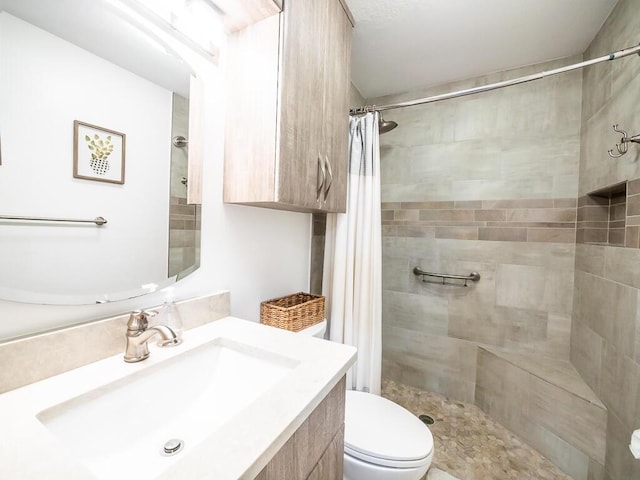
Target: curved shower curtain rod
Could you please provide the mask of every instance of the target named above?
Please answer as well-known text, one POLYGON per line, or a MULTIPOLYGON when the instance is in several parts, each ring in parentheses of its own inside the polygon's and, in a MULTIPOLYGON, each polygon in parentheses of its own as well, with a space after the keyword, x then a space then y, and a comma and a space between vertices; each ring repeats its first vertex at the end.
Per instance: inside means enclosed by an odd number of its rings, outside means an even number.
POLYGON ((482 86, 424 98, 392 104, 378 106, 374 105, 369 105, 350 109, 350 115, 357 115, 372 112, 379 112, 387 110, 430 103, 489 91, 536 80, 600 63, 614 60, 635 54, 640 54, 640 45, 623 49, 598 58, 555 69, 495 83, 482 86))

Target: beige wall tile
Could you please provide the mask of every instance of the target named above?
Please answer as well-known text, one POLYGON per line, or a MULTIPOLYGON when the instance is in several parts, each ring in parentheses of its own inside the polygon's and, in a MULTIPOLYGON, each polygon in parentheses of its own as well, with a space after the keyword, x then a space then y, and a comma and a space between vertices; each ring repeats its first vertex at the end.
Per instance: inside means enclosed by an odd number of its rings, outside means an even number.
POLYGON ((627 215, 631 216, 635 216, 640 215, 640 195, 632 195, 627 198, 627 215))
POLYGON ((477 209, 482 208, 482 201, 456 201, 455 200, 454 205, 456 209, 460 208, 461 209, 477 209))
MULTIPOLYGON (((553 229, 557 228, 568 229, 576 229, 576 222, 567 222, 563 223, 559 222, 497 222, 489 221, 485 223, 487 227, 508 227, 513 228, 520 227, 542 229, 553 229)), ((606 222, 605 227, 606 229, 606 222)))
POLYGON ((576 220, 576 209, 571 208, 565 209, 558 209, 542 208, 538 209, 528 208, 523 209, 511 209, 507 211, 507 220, 515 222, 572 222, 576 220))
POLYGON ((463 395, 465 401, 473 402, 476 365, 476 348, 475 344, 456 339, 423 333, 419 334, 396 327, 384 327, 383 340, 383 374, 389 374, 389 378, 396 378, 402 383, 458 398, 463 395))
POLYGON ((627 195, 636 195, 640 194, 640 179, 633 179, 635 180, 630 180, 627 184, 627 195))
MULTIPOLYGON (((536 374, 531 374, 513 362, 522 356, 515 356, 510 360, 482 348, 478 349, 476 391, 476 404, 520 436, 542 453, 550 458, 565 471, 577 478, 588 479, 590 466, 593 462, 602 464, 604 456, 604 436, 606 417, 606 410, 600 405, 594 405, 585 398, 538 378, 539 368, 534 362, 530 364, 536 367, 536 374), (574 411, 578 417, 575 423, 572 422, 574 411)), ((598 474, 594 465, 592 474, 598 474)), ((535 357, 531 356, 529 362, 534 361, 535 357)))
POLYGON ((600 393, 601 363, 604 344, 602 337, 597 334, 587 326, 577 321, 573 321, 571 331, 571 360, 589 386, 598 394, 600 393))
POLYGON ((605 250, 605 263, 604 276, 613 280, 635 288, 640 288, 640 269, 636 268, 640 261, 640 250, 636 249, 608 247, 605 250))
POLYGON ((607 244, 612 245, 625 246, 625 229, 623 228, 621 229, 609 229, 608 234, 608 239, 607 244))
POLYGON ((627 216, 626 219, 626 225, 631 226, 639 226, 640 224, 640 216, 627 216))
POLYGON ((402 237, 432 238, 435 238, 436 227, 424 225, 398 225, 395 230, 395 235, 402 237))
POLYGON ((312 240, 310 264, 311 269, 310 280, 310 293, 318 294, 322 294, 322 282, 323 270, 324 254, 325 236, 313 235, 312 240))
POLYGON ((625 246, 632 248, 640 248, 640 227, 632 226, 630 227, 626 227, 625 232, 625 246))
POLYGON ((609 217, 609 221, 624 220, 626 216, 626 208, 623 197, 623 203, 613 204, 614 200, 612 197, 612 203, 610 209, 609 217))
POLYGON ((390 220, 394 220, 395 216, 394 214, 394 210, 382 210, 381 213, 381 218, 382 222, 384 222, 390 220))
POLYGON ((509 321, 503 321, 508 326, 506 329, 506 341, 515 344, 531 344, 542 341, 547 339, 548 326, 547 325, 548 313, 540 311, 510 308, 502 308, 498 309, 509 321))
POLYGON ((527 232, 526 228, 515 228, 493 227, 479 227, 479 240, 492 241, 527 242, 527 232))
POLYGON ((543 426, 600 463, 604 463, 605 458, 605 439, 602 434, 606 429, 606 410, 598 406, 591 404, 536 377, 531 377, 531 415, 539 421, 543 426))
POLYGON ((558 268, 545 267, 544 306, 545 310, 551 313, 571 316, 573 308, 574 271, 558 268))
POLYGON ((506 222, 506 210, 502 209, 488 209, 484 210, 474 210, 474 219, 477 221, 489 221, 506 222))
POLYGON ((386 326, 398 326, 409 332, 413 331, 425 334, 446 336, 448 325, 448 299, 432 295, 427 292, 422 295, 388 290, 383 292, 383 321, 386 326))
POLYGON ((577 221, 608 221, 609 215, 609 209, 608 205, 590 205, 578 207, 577 214, 577 221))
POLYGON ((474 240, 478 240, 478 227, 436 227, 435 232, 436 238, 447 239, 474 240))
POLYGON ((610 344, 605 342, 602 358, 601 387, 601 399, 616 416, 626 425, 632 426, 637 423, 640 413, 638 409, 638 400, 640 393, 640 366, 630 358, 623 354, 610 344))
POLYGON ((500 265, 497 270, 496 291, 496 305, 535 310, 544 310, 544 304, 546 273, 545 269, 540 266, 512 265, 500 265))
POLYGON ((395 210, 399 209, 404 208, 402 203, 398 202, 382 202, 381 205, 382 210, 395 210))
POLYGON ((449 314, 448 335, 453 338, 497 346, 503 346, 505 342, 506 332, 506 325, 498 323, 492 309, 484 309, 480 311, 473 312, 473 308, 468 307, 462 302, 449 304, 449 314))
POLYGON ((403 209, 426 209, 424 210, 433 209, 453 209, 456 203, 452 201, 443 201, 437 202, 433 202, 404 202, 401 204, 403 209))
POLYGON ((559 198, 554 199, 554 208, 577 208, 577 199, 575 198, 559 198))
POLYGON ((634 358, 636 363, 640 365, 640 293, 638 296, 638 302, 636 310, 636 323, 635 344, 635 349, 634 358))
POLYGON ((392 237, 397 235, 397 226, 395 225, 384 225, 383 223, 382 228, 382 236, 385 237, 392 237))
POLYGON ((576 237, 575 230, 566 228, 527 228, 527 242, 539 242, 562 243, 568 243, 572 244, 575 243, 576 237))
POLYGON ((607 228, 599 229, 588 228, 583 230, 583 235, 582 240, 583 238, 584 243, 595 243, 606 244, 608 239, 608 232, 607 228))
POLYGON ((538 198, 534 199, 521 199, 499 200, 487 200, 483 202, 484 209, 505 209, 528 208, 553 208, 555 202, 551 199, 538 198))
POLYGON ((590 462, 596 462, 588 457, 589 456, 573 445, 543 426, 538 424, 534 423, 529 433, 531 444, 565 472, 569 474, 574 480, 589 480, 589 474, 590 462))
POLYGON ((605 470, 603 465, 591 459, 589 463, 589 470, 587 480, 605 480, 605 470))
POLYGON ((474 222, 474 214, 473 210, 457 210, 419 210, 419 218, 421 221, 440 220, 444 220, 460 222, 474 222))
POLYGON ((600 196, 594 195, 588 194, 590 195, 583 195, 578 198, 578 207, 589 205, 608 205, 609 201, 608 197, 604 196, 600 196))
POLYGON ((394 220, 405 221, 417 221, 419 218, 419 211, 417 210, 401 209, 403 210, 394 210, 394 220))

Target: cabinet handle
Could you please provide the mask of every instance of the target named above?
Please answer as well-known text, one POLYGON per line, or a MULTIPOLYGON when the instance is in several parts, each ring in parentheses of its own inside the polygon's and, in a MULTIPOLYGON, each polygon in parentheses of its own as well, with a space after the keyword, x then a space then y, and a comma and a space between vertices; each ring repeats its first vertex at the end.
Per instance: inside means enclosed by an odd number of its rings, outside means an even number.
POLYGON ((326 175, 325 166, 324 162, 323 162, 320 154, 318 154, 318 163, 317 186, 317 192, 316 201, 319 202, 321 201, 321 196, 326 179, 326 175))
POLYGON ((331 166, 327 156, 325 156, 325 163, 327 172, 329 176, 329 181, 325 188, 324 195, 324 201, 326 204, 328 194, 331 187, 332 186, 333 178, 331 166))

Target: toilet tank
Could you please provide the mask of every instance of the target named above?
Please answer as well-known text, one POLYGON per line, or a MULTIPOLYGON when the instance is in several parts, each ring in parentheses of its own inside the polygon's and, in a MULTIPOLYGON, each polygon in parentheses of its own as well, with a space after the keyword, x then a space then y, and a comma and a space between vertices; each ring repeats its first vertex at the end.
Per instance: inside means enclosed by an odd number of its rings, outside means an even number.
POLYGON ((324 338, 326 331, 327 324, 326 319, 316 324, 299 331, 296 333, 303 334, 313 336, 319 338, 324 338))

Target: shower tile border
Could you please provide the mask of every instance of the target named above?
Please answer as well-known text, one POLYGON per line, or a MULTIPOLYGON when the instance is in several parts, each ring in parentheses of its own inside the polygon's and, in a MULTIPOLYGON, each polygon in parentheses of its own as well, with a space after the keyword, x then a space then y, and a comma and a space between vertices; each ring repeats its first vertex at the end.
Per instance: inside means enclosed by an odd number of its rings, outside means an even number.
POLYGON ((421 236, 439 239, 524 242, 535 243, 576 243, 576 235, 578 198, 539 198, 531 199, 407 202, 382 202, 382 214, 383 236, 393 237, 412 236, 421 236))

